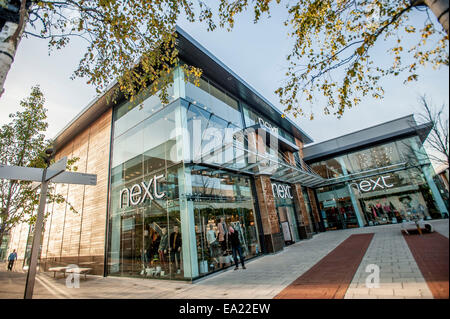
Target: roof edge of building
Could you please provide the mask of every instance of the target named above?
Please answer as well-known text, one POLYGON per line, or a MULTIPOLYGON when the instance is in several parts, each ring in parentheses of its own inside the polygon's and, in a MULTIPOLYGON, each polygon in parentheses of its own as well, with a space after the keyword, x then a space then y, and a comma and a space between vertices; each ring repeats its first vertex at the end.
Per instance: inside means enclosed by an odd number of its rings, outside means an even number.
POLYGON ((432 123, 430 122, 417 125, 413 113, 405 116, 392 120, 378 124, 359 130, 328 140, 308 146, 304 148, 304 153, 308 153, 308 150, 324 144, 325 143, 331 143, 335 140, 338 145, 338 141, 350 136, 354 135, 356 136, 370 130, 404 120, 410 118, 414 122, 409 127, 400 129, 386 134, 382 134, 374 136, 365 140, 337 147, 324 151, 311 154, 312 155, 305 154, 304 160, 307 161, 319 160, 333 156, 337 156, 346 152, 354 151, 360 149, 384 142, 395 137, 409 136, 417 134, 423 144, 432 127, 432 123))
MULTIPOLYGON (((93 99, 68 123, 59 131, 53 139, 53 147, 57 150, 66 144, 74 136, 92 123, 112 105, 107 99, 108 95, 117 84, 117 80, 114 80, 105 91, 93 99)), ((176 32, 181 35, 194 45, 197 49, 201 51, 216 63, 216 64, 234 77, 254 94, 281 117, 283 113, 273 105, 257 91, 245 81, 235 73, 191 36, 177 25, 176 28, 176 32)), ((286 117, 282 120, 287 122, 293 129, 298 131, 298 135, 302 137, 302 142, 305 144, 313 143, 313 139, 290 119, 286 117)))

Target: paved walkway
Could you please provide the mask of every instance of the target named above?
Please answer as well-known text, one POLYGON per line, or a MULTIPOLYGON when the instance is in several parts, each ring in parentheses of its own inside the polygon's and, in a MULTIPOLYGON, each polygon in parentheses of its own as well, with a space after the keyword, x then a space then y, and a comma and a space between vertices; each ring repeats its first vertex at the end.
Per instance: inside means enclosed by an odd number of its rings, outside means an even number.
POLYGON ((436 232, 428 234, 424 234, 421 236, 410 236, 404 235, 407 243, 434 297, 438 299, 449 299, 449 239, 442 235, 436 232))
POLYGON ((279 293, 275 298, 278 299, 342 299, 345 294, 354 275, 373 237, 373 234, 354 234, 349 237, 335 249, 279 293))
MULTIPOLYGON (((332 251, 352 234, 360 234, 375 233, 344 298, 434 298, 425 281, 400 231, 400 225, 381 226, 334 231, 321 233, 308 240, 301 241, 284 249, 282 252, 253 259, 246 264, 248 270, 233 271, 232 268, 193 283, 177 282, 148 279, 90 276, 86 280, 80 279, 80 288, 66 288, 64 278, 53 279, 53 274, 39 274, 36 281, 35 298, 172 298, 180 299, 185 298, 231 298, 236 299, 273 298, 294 281, 301 276, 332 251), (365 270, 368 264, 377 264, 380 268, 380 288, 366 288, 365 283, 368 274, 365 270)), ((0 270, 0 298, 22 298, 26 274, 5 272, 2 264, 0 270)), ((449 219, 432 221, 436 231, 449 238, 449 219)))

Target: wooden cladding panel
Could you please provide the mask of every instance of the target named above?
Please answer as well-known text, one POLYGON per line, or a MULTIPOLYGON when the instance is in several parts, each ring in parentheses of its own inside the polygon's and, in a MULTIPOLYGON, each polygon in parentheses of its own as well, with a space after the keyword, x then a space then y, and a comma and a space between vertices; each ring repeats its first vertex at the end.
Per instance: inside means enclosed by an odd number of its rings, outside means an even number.
MULTIPOLYGON (((66 203, 56 203, 53 207, 51 219, 51 226, 46 223, 46 227, 50 227, 49 241, 48 248, 47 256, 50 258, 55 258, 60 257, 62 247, 64 231, 64 226, 66 214, 66 203)), ((73 144, 68 142, 55 156, 55 160, 57 161, 66 155, 69 159, 71 157, 73 149, 73 144)), ((55 192, 61 195, 65 198, 67 198, 68 190, 68 184, 54 184, 55 192)), ((49 221, 49 218, 46 220, 49 221)))
POLYGON ((41 257, 45 258, 47 256, 48 252, 48 247, 49 239, 51 228, 51 223, 52 213, 54 205, 54 203, 46 205, 46 220, 44 224, 44 231, 42 241, 42 246, 41 257))
MULTIPOLYGON (((85 262, 94 269, 93 273, 102 275, 104 254, 107 205, 108 178, 111 124, 112 110, 109 110, 89 127, 64 146, 55 156, 56 161, 65 156, 69 158, 79 157, 78 161, 73 165, 77 167, 77 172, 93 174, 97 174, 97 185, 93 186, 58 184, 53 185, 55 192, 64 196, 77 212, 72 212, 66 203, 48 205, 47 209, 50 214, 46 220, 41 258, 44 268, 62 264, 81 263, 85 262)), ((21 248, 23 257, 25 249, 28 232, 17 226, 14 230, 14 239, 11 243, 10 247, 16 246, 21 248)))
POLYGON ((94 256, 92 257, 104 256, 105 242, 105 235, 107 211, 107 206, 109 157, 111 133, 111 119, 112 113, 110 109, 107 113, 93 124, 90 129, 89 148, 86 169, 87 173, 97 174, 97 186, 89 186, 85 188, 84 204, 79 256, 94 256))
MULTIPOLYGON (((78 256, 81 227, 81 223, 83 212, 84 191, 85 187, 84 185, 69 185, 67 201, 72 205, 76 212, 74 212, 68 207, 66 207, 66 215, 64 227, 64 236, 61 257, 68 256, 78 256)), ((76 172, 86 173, 86 163, 88 155, 89 137, 89 130, 86 130, 75 138, 73 141, 73 148, 71 158, 79 158, 73 166, 77 168, 76 172)))
POLYGON ((16 250, 18 259, 23 259, 24 257, 26 242, 29 230, 29 225, 24 223, 20 223, 13 227, 11 231, 11 235, 9 243, 9 249, 7 253, 9 255, 15 248, 16 250))

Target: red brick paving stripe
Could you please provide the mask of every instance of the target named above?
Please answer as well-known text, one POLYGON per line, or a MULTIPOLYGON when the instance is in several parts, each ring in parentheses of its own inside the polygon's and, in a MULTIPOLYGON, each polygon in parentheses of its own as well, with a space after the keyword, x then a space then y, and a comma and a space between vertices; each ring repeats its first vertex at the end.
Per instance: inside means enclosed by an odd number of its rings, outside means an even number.
POLYGON ((274 299, 343 299, 346 292, 355 274, 374 235, 372 232, 368 234, 358 234, 352 235, 322 259, 305 273, 280 292, 274 299))
POLYGON ((435 299, 449 299, 449 239, 438 233, 434 232, 432 233, 426 233, 421 236, 417 235, 403 235, 419 267, 435 299))

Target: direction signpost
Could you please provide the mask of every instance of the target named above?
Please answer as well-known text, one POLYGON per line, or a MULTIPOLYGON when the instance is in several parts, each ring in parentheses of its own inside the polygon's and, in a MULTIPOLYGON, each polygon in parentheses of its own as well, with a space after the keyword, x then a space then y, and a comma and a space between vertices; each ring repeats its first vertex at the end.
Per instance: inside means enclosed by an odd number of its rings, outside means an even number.
MULTIPOLYGON (((31 299, 33 294, 38 256, 40 252, 40 248, 42 233, 44 216, 48 185, 50 182, 57 183, 87 185, 96 185, 97 181, 97 176, 93 174, 88 174, 72 172, 66 172, 67 157, 65 157, 52 165, 44 169, 27 167, 9 166, 0 164, 0 179, 33 181, 32 186, 33 190, 40 186, 41 188, 38 212, 35 226, 31 253, 24 296, 25 299, 31 299)), ((51 156, 52 150, 48 150, 46 154, 51 156)), ((48 166, 50 157, 45 158, 48 166)))

